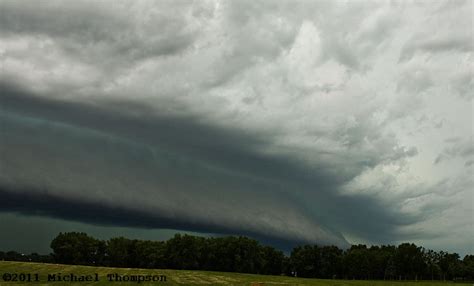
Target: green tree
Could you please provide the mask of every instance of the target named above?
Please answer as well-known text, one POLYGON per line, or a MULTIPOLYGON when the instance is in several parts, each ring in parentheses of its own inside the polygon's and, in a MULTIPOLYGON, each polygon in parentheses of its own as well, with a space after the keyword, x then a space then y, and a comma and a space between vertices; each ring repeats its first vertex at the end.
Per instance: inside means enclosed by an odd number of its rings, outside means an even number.
POLYGON ((284 255, 282 251, 275 250, 273 247, 265 246, 261 248, 262 264, 260 273, 265 274, 278 275, 284 273, 284 255))
POLYGON ((354 245, 344 254, 344 260, 345 276, 351 279, 369 279, 370 273, 370 267, 368 254, 368 250, 366 245, 354 245))
POLYGON ((68 264, 96 265, 101 263, 104 258, 104 252, 105 248, 103 242, 87 235, 86 233, 72 232, 61 233, 53 239, 50 246, 53 250, 53 255, 56 262, 68 264))
POLYGON ((166 243, 162 241, 137 241, 135 245, 135 253, 137 261, 137 267, 144 268, 166 268, 166 260, 165 255, 166 247, 166 243))
POLYGON ((294 248, 290 255, 290 263, 291 271, 296 273, 300 277, 317 277, 320 265, 320 250, 318 246, 305 245, 294 248))
POLYGON ((107 254, 107 265, 115 267, 131 267, 130 259, 130 255, 132 246, 132 240, 122 237, 111 238, 111 239, 107 241, 106 256, 107 254))
POLYGON ((426 251, 425 251, 423 256, 426 267, 428 278, 429 276, 431 280, 434 280, 436 276, 438 278, 441 273, 441 268, 440 270, 439 263, 440 257, 438 253, 432 250, 428 250, 426 251))
POLYGON ((463 264, 464 276, 466 280, 474 280, 474 255, 466 255, 463 260, 463 264))
POLYGON ((343 255, 342 257, 343 251, 335 246, 325 246, 320 249, 320 259, 318 275, 319 278, 336 278, 342 276, 342 263, 343 255))
POLYGON ((167 261, 168 267, 176 269, 200 269, 202 262, 203 253, 204 247, 204 238, 187 235, 176 234, 173 238, 169 239, 166 243, 165 256, 167 261))
POLYGON ((394 261, 396 266, 397 270, 399 276, 405 279, 414 279, 416 280, 420 277, 421 273, 425 272, 425 266, 422 248, 418 247, 414 244, 404 243, 399 245, 395 253, 394 261))

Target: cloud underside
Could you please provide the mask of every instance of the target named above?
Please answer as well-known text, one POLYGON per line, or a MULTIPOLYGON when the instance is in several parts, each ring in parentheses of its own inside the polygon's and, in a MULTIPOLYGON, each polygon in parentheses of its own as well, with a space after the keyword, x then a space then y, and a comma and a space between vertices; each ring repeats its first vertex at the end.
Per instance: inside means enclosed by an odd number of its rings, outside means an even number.
POLYGON ((323 169, 304 169, 290 158, 262 155, 257 151, 265 147, 265 139, 246 134, 241 131, 221 130, 212 126, 199 125, 191 118, 153 117, 142 119, 121 116, 92 107, 44 100, 3 85, 1 118, 3 138, 1 144, 2 172, 0 177, 2 198, 2 210, 72 219, 98 224, 180 229, 211 233, 244 234, 294 243, 301 242, 346 245, 347 242, 339 230, 360 234, 370 233, 370 239, 377 241, 389 239, 395 226, 409 223, 413 217, 397 217, 368 196, 343 196, 334 191, 341 182, 339 177, 323 169))

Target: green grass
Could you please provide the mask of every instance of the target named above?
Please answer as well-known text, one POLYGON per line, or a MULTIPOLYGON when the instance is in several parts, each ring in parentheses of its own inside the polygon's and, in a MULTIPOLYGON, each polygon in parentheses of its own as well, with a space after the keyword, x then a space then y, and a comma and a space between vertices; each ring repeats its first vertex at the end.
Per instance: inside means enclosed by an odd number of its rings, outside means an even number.
POLYGON ((201 271, 169 270, 160 270, 117 268, 97 267, 34 263, 14 262, 0 261, 0 285, 117 285, 121 286, 130 285, 231 285, 288 286, 306 285, 323 286, 392 286, 410 285, 425 286, 446 286, 456 284, 451 282, 405 282, 371 281, 328 280, 297 278, 281 276, 273 276, 233 273, 201 271), (135 275, 139 274, 146 275, 166 275, 167 281, 150 283, 143 282, 138 284, 137 282, 109 282, 105 276, 112 273, 135 275), (58 282, 47 282, 47 275, 56 273, 66 274, 71 273, 78 275, 92 275, 98 272, 100 282, 80 282, 76 283, 58 282), (29 273, 31 274, 38 273, 40 282, 6 282, 2 280, 5 273, 29 273))

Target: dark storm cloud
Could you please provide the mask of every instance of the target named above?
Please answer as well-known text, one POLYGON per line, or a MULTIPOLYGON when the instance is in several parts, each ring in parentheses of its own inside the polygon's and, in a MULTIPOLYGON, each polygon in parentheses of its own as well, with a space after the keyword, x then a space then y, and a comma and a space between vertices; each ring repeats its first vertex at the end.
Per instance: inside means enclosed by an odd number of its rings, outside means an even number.
POLYGON ((416 218, 392 213, 368 196, 341 196, 334 191, 349 178, 342 178, 322 168, 308 169, 285 157, 260 155, 256 150, 266 144, 265 139, 235 130, 226 130, 199 124, 192 118, 157 117, 135 118, 119 115, 89 106, 39 99, 9 86, 2 85, 2 132, 5 139, 1 142, 2 174, 2 210, 53 216, 99 224, 156 228, 172 228, 211 233, 243 233, 271 240, 296 242, 309 241, 344 244, 344 240, 336 230, 341 228, 361 235, 365 234, 375 241, 385 241, 395 234, 391 233, 395 226, 409 223, 416 218))

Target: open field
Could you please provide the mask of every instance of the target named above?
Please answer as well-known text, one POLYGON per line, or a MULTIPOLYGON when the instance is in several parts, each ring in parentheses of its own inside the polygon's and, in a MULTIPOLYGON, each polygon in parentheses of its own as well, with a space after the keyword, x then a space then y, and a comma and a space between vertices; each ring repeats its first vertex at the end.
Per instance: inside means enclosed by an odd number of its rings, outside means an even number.
MULTIPOLYGON (((350 286, 354 285, 387 286, 414 285, 421 286, 461 285, 460 283, 444 282, 409 282, 365 281, 328 280, 297 278, 287 277, 218 272, 174 270, 160 270, 117 268, 78 266, 53 264, 31 263, 0 261, 0 285, 138 285, 245 285, 254 285, 263 286, 271 285, 286 286, 308 285, 323 286, 350 286), (130 275, 166 275, 166 282, 111 282, 107 279, 107 274, 117 274, 121 276, 130 275), (48 274, 59 274, 64 277, 73 274, 79 278, 83 275, 91 275, 94 280, 96 274, 99 276, 99 282, 78 282, 74 283, 66 282, 47 282, 48 274), (14 275, 4 277, 5 273, 19 275, 20 273, 31 274, 31 280, 37 280, 34 274, 38 274, 38 282, 4 282, 5 278, 9 278, 13 279, 14 275)), ((18 280, 21 276, 16 276, 18 280)))

